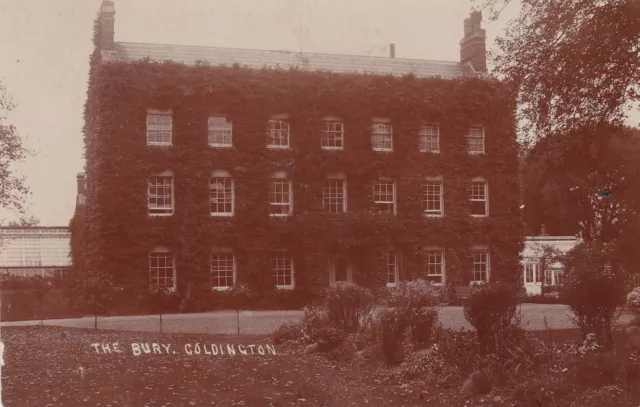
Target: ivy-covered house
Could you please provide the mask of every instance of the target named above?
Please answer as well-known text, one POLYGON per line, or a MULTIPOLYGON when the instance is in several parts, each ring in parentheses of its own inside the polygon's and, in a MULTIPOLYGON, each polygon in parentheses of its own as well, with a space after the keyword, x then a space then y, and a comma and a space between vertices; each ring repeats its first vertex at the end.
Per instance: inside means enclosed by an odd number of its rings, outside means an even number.
POLYGON ((399 280, 421 278, 449 287, 490 280, 522 281, 519 256, 523 245, 514 118, 515 104, 506 86, 486 74, 485 36, 479 12, 465 20, 460 62, 397 59, 392 45, 390 58, 377 57, 114 42, 114 2, 104 0, 95 29, 95 43, 85 115, 86 197, 82 219, 82 268, 112 276, 117 283, 136 288, 163 286, 183 292, 191 288, 223 290, 244 283, 255 291, 303 297, 332 285, 348 281, 374 288, 395 285, 399 280))

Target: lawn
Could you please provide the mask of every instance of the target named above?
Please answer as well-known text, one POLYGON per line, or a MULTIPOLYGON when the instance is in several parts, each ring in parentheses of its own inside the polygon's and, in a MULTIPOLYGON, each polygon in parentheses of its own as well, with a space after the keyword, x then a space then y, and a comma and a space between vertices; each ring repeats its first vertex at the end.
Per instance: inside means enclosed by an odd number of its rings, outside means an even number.
POLYGON ((33 326, 2 328, 2 338, 5 344, 5 365, 2 369, 2 399, 4 407, 57 406, 268 406, 429 406, 440 405, 421 389, 388 380, 369 374, 340 367, 322 355, 302 355, 300 347, 275 346, 275 356, 264 347, 271 341, 266 335, 246 335, 234 336, 191 334, 163 334, 140 332, 33 326), (150 354, 133 355, 131 343, 149 343, 150 354), (92 343, 109 343, 112 353, 97 352, 92 343), (225 355, 204 354, 214 352, 210 344, 223 344, 225 355), (202 350, 199 355, 185 353, 185 344, 193 354, 197 342, 202 350), (228 355, 227 344, 233 345, 237 355, 228 355), (114 353, 113 342, 118 342, 121 353, 114 353), (166 346, 153 347, 151 343, 170 345, 168 355, 166 346), (251 355, 249 345, 256 345, 251 355), (247 355, 241 355, 239 349, 244 349, 247 355), (263 348, 264 356, 258 353, 263 348))

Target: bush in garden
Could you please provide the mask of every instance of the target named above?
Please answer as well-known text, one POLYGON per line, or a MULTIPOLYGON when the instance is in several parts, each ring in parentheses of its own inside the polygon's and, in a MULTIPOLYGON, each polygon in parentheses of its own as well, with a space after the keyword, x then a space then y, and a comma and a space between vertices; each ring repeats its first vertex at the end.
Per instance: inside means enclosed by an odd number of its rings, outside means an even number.
POLYGON ((337 327, 333 326, 329 326, 320 329, 317 335, 318 350, 322 352, 327 352, 335 349, 343 343, 347 336, 347 334, 341 329, 337 327))
POLYGON ((363 318, 371 314, 375 305, 373 294, 368 289, 352 284, 344 284, 332 288, 328 291, 326 299, 329 320, 335 325, 347 333, 354 333, 358 332, 363 318))
POLYGON ((498 282, 480 285, 473 288, 468 299, 464 305, 464 315, 466 320, 475 328, 481 351, 485 353, 504 353, 507 345, 512 345, 520 341, 523 332, 520 326, 520 319, 517 312, 518 298, 518 292, 510 285, 498 282))
POLYGON ((410 353, 406 358, 399 368, 399 372, 402 378, 409 380, 417 378, 424 380, 426 384, 435 386, 441 388, 453 388, 458 384, 461 378, 456 367, 446 362, 437 344, 433 344, 430 348, 410 353))
POLYGON ((222 307, 233 309, 251 309, 256 299, 256 294, 247 284, 238 284, 223 293, 222 307))
POLYGON ((295 341, 299 340, 303 338, 303 332, 302 323, 298 322, 287 322, 280 325, 274 333, 273 338, 274 344, 278 345, 288 341, 295 341))
POLYGON ((438 328, 434 331, 434 341, 439 351, 439 353, 448 365, 455 368, 459 373, 461 379, 473 371, 478 360, 479 349, 474 332, 462 328, 458 330, 438 328))
POLYGON ((385 363, 389 365, 393 365, 402 362, 403 358, 402 348, 404 336, 406 329, 406 318, 401 312, 396 309, 384 309, 378 314, 379 334, 379 343, 385 363))
POLYGON ((301 323, 303 338, 306 341, 313 342, 317 342, 320 336, 320 333, 322 329, 331 325, 326 307, 319 305, 308 306, 303 309, 303 313, 300 324, 301 323))
POLYGON ((612 253, 612 246, 598 243, 581 243, 569 252, 563 259, 565 274, 561 295, 566 304, 570 307, 574 314, 574 322, 581 330, 584 338, 589 333, 594 333, 602 345, 606 348, 610 348, 613 343, 612 328, 619 315, 618 308, 624 304, 626 291, 625 286, 625 277, 620 265, 615 262, 615 257, 612 253))
MULTIPOLYGON (((436 307, 440 300, 440 290, 424 280, 413 280, 415 281, 401 282, 396 287, 389 289, 389 293, 384 304, 396 310, 398 318, 404 319, 398 324, 404 329, 408 329, 409 337, 415 349, 422 349, 428 346, 431 340, 432 332, 438 321, 438 313, 436 307)), ((404 331, 398 334, 403 336, 404 331)))
POLYGON ((634 321, 632 322, 636 325, 640 325, 640 287, 636 287, 627 294, 626 301, 626 306, 628 310, 632 312, 634 316, 634 321))

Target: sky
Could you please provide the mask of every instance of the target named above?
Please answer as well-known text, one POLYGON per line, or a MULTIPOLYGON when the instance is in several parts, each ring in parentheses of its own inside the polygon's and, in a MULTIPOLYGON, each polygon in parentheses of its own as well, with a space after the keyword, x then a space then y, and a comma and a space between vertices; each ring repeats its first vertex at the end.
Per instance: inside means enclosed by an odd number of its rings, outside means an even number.
MULTIPOLYGON (((174 44, 381 56, 389 56, 389 43, 396 43, 396 58, 459 61, 459 42, 463 35, 463 21, 473 7, 470 0, 153 0, 115 0, 115 41, 174 44)), ((15 169, 25 177, 32 194, 26 209, 28 215, 34 215, 44 226, 66 226, 74 213, 76 195, 76 174, 84 170, 82 131, 93 23, 102 0, 0 0, 0 77, 17 107, 8 114, 8 122, 16 126, 24 141, 24 146, 33 151, 33 155, 15 169)), ((499 21, 490 22, 486 16, 482 26, 487 30, 487 46, 492 49, 496 36, 502 35, 508 20, 517 16, 520 6, 517 0, 504 9, 499 21)), ((17 218, 18 214, 0 211, 0 219, 7 221, 17 218)))

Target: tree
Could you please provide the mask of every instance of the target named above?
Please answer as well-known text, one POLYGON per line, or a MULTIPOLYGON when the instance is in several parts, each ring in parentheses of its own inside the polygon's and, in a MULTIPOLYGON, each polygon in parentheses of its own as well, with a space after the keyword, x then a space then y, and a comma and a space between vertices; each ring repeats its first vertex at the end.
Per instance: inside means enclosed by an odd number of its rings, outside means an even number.
POLYGON ((562 299, 570 307, 574 314, 573 322, 581 329, 584 339, 590 333, 595 334, 599 342, 606 348, 610 347, 613 342, 612 327, 620 315, 620 306, 624 304, 628 277, 617 255, 613 244, 595 241, 581 243, 566 254, 562 260, 565 272, 564 281, 561 292, 562 299))
POLYGON ((11 227, 31 227, 38 226, 40 222, 39 221, 35 216, 33 216, 27 217, 23 215, 17 221, 13 221, 9 222, 8 226, 11 227))
MULTIPOLYGON (((496 38, 497 50, 490 54, 495 65, 493 74, 513 85, 520 108, 519 115, 530 141, 554 132, 565 134, 578 128, 588 127, 603 122, 622 124, 625 117, 625 109, 640 101, 640 3, 636 0, 523 0, 519 16, 508 24, 504 37, 496 38)), ((510 3, 517 3, 510 0, 471 0, 490 12, 492 20, 498 18, 502 10, 510 3)))
POLYGON ((24 182, 24 177, 20 177, 16 175, 12 167, 13 163, 22 162, 29 152, 22 145, 22 140, 14 126, 7 123, 7 115, 14 107, 10 97, 0 80, 0 207, 4 209, 22 211, 25 199, 29 192, 24 182))
POLYGON ((639 218, 640 212, 640 131, 611 125, 601 125, 571 132, 565 135, 552 135, 540 141, 528 156, 523 173, 523 185, 525 209, 525 220, 531 230, 538 230, 540 224, 547 224, 551 235, 580 235, 583 240, 609 242, 625 236, 626 230, 639 218))

